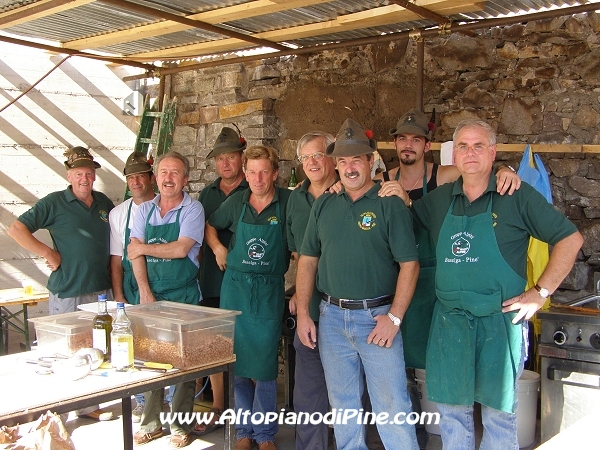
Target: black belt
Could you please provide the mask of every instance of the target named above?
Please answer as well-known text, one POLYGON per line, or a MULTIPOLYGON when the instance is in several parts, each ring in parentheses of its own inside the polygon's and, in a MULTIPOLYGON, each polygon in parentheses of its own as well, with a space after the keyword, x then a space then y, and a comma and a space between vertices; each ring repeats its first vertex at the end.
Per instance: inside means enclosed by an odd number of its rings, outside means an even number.
POLYGON ((327 302, 343 309, 355 310, 372 308, 391 304, 393 300, 394 296, 392 295, 387 295, 375 298, 369 299, 358 300, 340 299, 336 298, 324 293, 321 293, 322 299, 327 302))

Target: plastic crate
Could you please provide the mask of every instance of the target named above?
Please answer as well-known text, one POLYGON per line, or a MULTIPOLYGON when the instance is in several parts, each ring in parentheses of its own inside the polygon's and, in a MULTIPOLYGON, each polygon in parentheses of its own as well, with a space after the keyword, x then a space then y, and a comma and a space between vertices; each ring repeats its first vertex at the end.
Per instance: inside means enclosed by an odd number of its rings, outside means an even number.
POLYGON ((131 321, 134 338, 134 357, 140 360, 171 364, 181 369, 211 365, 232 359, 233 353, 235 318, 240 312, 215 308, 211 308, 166 301, 160 301, 153 303, 128 307, 126 312, 131 321))
POLYGON ((74 353, 81 348, 89 348, 93 346, 92 339, 93 319, 95 314, 84 311, 74 312, 27 319, 34 323, 38 348, 44 352, 57 353, 65 355, 69 355, 74 353))

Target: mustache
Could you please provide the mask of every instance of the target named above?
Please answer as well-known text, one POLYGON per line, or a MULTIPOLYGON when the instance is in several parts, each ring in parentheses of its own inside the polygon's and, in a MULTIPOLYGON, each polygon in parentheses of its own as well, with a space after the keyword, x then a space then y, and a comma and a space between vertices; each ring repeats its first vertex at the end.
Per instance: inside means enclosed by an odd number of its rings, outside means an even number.
POLYGON ((359 172, 358 171, 355 171, 351 172, 345 172, 344 175, 345 177, 358 176, 359 176, 359 172))

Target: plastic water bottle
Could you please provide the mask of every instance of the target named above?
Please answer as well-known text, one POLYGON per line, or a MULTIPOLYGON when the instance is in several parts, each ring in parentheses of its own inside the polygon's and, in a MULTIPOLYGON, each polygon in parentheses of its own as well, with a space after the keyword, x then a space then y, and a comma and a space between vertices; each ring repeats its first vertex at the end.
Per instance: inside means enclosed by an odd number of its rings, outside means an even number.
POLYGON ((134 367, 133 335, 131 328, 131 323, 125 312, 124 303, 118 303, 116 317, 113 323, 111 338, 111 365, 118 371, 126 371, 134 367))
POLYGON ((93 347, 99 349, 104 353, 104 361, 109 361, 111 353, 111 346, 112 316, 107 311, 107 298, 106 294, 100 294, 98 297, 98 313, 93 320, 93 347))

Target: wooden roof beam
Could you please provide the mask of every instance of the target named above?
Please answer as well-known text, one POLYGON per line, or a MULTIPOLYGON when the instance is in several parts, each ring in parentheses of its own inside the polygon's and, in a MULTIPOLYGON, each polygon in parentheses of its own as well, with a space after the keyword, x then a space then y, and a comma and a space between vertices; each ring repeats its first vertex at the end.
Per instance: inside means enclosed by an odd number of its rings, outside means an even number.
POLYGON ((96 0, 42 0, 32 4, 28 4, 19 8, 0 13, 0 28, 6 28, 37 19, 54 14, 90 3, 96 0))
MULTIPOLYGON (((200 21, 211 25, 252 17, 323 3, 328 0, 256 0, 250 2, 203 12, 186 16, 187 19, 200 21)), ((183 31, 193 27, 178 22, 166 20, 132 28, 65 42, 64 46, 75 49, 84 49, 99 48, 116 44, 183 31)))
MULTIPOLYGON (((273 41, 283 41, 329 34, 363 28, 385 25, 419 19, 419 15, 397 5, 390 5, 365 11, 345 15, 329 21, 258 33, 254 36, 273 41)), ((220 40, 198 43, 131 55, 127 56, 132 59, 141 58, 158 59, 176 57, 189 57, 212 54, 223 52, 240 50, 241 41, 234 39, 224 39, 220 40)), ((471 3, 466 5, 455 0, 425 0, 424 3, 432 4, 432 9, 439 13, 448 13, 480 11, 482 6, 480 3, 471 3)))
POLYGON ((191 20, 183 16, 180 16, 144 6, 139 4, 124 0, 99 0, 99 1, 146 14, 163 19, 168 20, 207 31, 254 44, 255 45, 268 47, 279 50, 286 50, 289 48, 280 44, 264 39, 256 38, 256 37, 218 27, 214 25, 195 20, 191 20))
MULTIPOLYGON (((438 14, 428 9, 411 2, 407 0, 390 0, 391 2, 403 7, 415 13, 424 18, 427 18, 436 22, 439 24, 450 24, 451 20, 444 16, 438 14)), ((471 37, 475 37, 477 33, 470 31, 466 31, 463 33, 471 37)))

